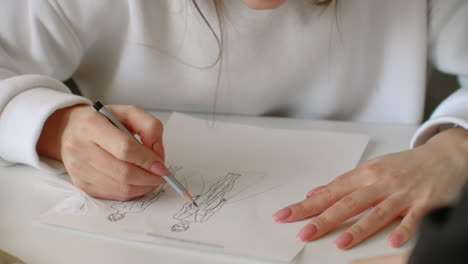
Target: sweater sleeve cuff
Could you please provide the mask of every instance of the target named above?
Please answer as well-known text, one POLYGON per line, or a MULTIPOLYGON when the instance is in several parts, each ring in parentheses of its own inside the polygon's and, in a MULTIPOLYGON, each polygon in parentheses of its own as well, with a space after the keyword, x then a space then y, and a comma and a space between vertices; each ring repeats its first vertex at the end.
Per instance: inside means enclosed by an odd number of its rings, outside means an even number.
POLYGON ((448 128, 456 126, 462 127, 468 130, 468 87, 461 88, 444 100, 435 110, 430 119, 423 124, 416 132, 411 141, 410 146, 412 148, 419 146, 427 142, 434 135, 448 128))
POLYGON ((18 94, 8 102, 0 117, 0 155, 4 160, 0 162, 1 164, 22 163, 41 169, 53 172, 63 172, 64 168, 61 163, 38 155, 36 149, 36 145, 42 130, 43 125, 50 115, 59 109, 79 104, 88 104, 92 103, 88 99, 68 93, 47 88, 32 88, 18 94))
POLYGON ((422 125, 416 132, 412 139, 410 144, 410 148, 413 148, 422 145, 428 141, 431 137, 440 132, 446 129, 451 127, 458 126, 462 127, 468 130, 468 118, 463 118, 452 116, 442 116, 429 120, 422 125))

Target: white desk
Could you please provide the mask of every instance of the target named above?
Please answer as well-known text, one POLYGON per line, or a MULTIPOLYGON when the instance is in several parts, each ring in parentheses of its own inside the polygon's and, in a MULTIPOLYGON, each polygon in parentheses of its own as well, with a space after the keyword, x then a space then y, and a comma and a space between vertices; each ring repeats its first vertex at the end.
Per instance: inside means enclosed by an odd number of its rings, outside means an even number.
MULTIPOLYGON (((125 241, 79 232, 47 227, 34 222, 35 217, 49 208, 56 202, 53 195, 36 188, 41 172, 25 166, 14 166, 7 168, 0 167, 0 248, 15 255, 32 264, 57 264, 110 263, 114 264, 147 263, 257 263, 257 261, 236 257, 172 248, 164 246, 125 241)), ((282 118, 262 118, 221 116, 216 119, 222 121, 229 121, 275 128, 284 128, 306 130, 323 130, 364 133, 371 136, 371 141, 363 156, 364 160, 391 152, 399 151, 407 148, 410 139, 416 128, 415 126, 366 124, 286 119, 282 118)), ((324 255, 319 252, 314 251, 314 242, 308 244, 301 254, 297 258, 295 262, 300 263, 346 263, 350 260, 358 258, 397 252, 386 245, 386 239, 391 229, 387 229, 356 248, 346 251, 335 249, 333 254, 324 255)), ((332 244, 338 233, 336 232, 320 240, 320 243, 327 243, 334 248, 332 244)), ((168 113, 154 113, 163 121, 167 120, 168 113)))

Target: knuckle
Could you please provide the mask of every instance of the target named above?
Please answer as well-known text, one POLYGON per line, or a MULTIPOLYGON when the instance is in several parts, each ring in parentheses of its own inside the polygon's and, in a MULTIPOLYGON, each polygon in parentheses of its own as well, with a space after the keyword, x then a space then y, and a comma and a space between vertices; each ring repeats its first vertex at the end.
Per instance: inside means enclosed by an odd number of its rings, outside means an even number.
POLYGON ((404 218, 409 218, 406 220, 412 224, 415 223, 417 223, 419 219, 419 216, 417 214, 413 213, 409 214, 404 218))
POLYGON ((398 226, 398 231, 403 234, 405 235, 410 234, 411 230, 409 226, 404 224, 400 224, 399 228, 398 226))
POLYGON ((351 175, 356 169, 354 169, 343 175, 338 176, 329 183, 326 187, 335 188, 333 187, 341 186, 345 186, 349 184, 349 178, 351 175))
POLYGON ((337 202, 342 198, 342 194, 341 196, 333 187, 328 187, 330 188, 325 188, 318 193, 317 194, 317 200, 320 204, 321 207, 328 207, 337 202))
POLYGON ((365 236, 366 234, 366 228, 363 227, 361 223, 358 222, 351 227, 349 231, 353 236, 353 237, 357 239, 357 238, 361 238, 365 236))
POLYGON ((341 200, 341 204, 346 208, 352 210, 357 208, 357 205, 358 201, 351 195, 347 195, 349 196, 346 196, 341 200))
POLYGON ((330 222, 326 217, 322 216, 319 216, 310 222, 314 223, 317 228, 318 231, 323 232, 327 231, 330 224, 330 222))
POLYGON ((379 221, 385 220, 387 218, 388 214, 388 213, 387 209, 382 208, 381 206, 377 206, 371 211, 372 217, 378 220, 379 221))
POLYGON ((426 208, 422 207, 420 208, 415 209, 410 213, 409 213, 404 217, 404 221, 405 222, 401 223, 407 226, 410 227, 418 225, 424 216, 425 215, 432 209, 427 207, 426 208))
POLYGON ((319 196, 322 200, 326 200, 329 201, 333 200, 336 195, 331 189, 332 188, 326 188, 320 191, 320 196, 319 196))
POLYGON ((419 203, 421 207, 425 209, 431 207, 432 207, 432 205, 437 199, 436 195, 433 190, 429 191, 419 199, 419 203))
POLYGON ((301 202, 294 204, 290 205, 291 210, 292 208, 293 214, 297 217, 301 217, 305 215, 306 208, 303 202, 301 202))
POLYGON ((382 166, 379 161, 381 161, 377 158, 369 161, 368 161, 361 165, 361 171, 366 174, 369 175, 379 175, 382 171, 382 166))

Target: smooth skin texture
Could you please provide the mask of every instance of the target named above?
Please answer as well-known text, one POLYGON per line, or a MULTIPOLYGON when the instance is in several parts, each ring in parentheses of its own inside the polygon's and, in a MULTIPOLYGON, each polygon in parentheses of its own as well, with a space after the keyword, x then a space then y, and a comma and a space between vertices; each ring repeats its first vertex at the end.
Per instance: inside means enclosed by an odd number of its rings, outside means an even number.
POLYGON ((466 182, 468 177, 468 131, 462 128, 451 128, 434 136, 426 144, 413 149, 382 156, 366 162, 354 169, 336 178, 326 186, 321 186, 312 190, 306 195, 306 199, 297 203, 290 205, 273 215, 274 220, 278 222, 293 222, 316 216, 298 232, 298 238, 303 241, 313 241, 327 234, 335 229, 348 219, 369 209, 367 213, 336 239, 335 244, 339 249, 350 249, 383 228, 396 219, 401 217, 402 221, 389 237, 387 242, 393 247, 398 247, 406 243, 416 230, 421 219, 428 210, 451 203, 455 200, 466 182))
POLYGON ((38 153, 63 162, 74 184, 93 197, 123 201, 133 199, 152 191, 159 185, 165 182, 161 176, 167 174, 168 170, 164 165, 164 148, 162 142, 163 127, 161 122, 140 108, 133 106, 108 106, 110 111, 132 132, 139 135, 143 144, 138 143, 117 128, 103 116, 99 114, 90 106, 76 106, 59 110, 52 114, 46 122, 37 145, 38 153))

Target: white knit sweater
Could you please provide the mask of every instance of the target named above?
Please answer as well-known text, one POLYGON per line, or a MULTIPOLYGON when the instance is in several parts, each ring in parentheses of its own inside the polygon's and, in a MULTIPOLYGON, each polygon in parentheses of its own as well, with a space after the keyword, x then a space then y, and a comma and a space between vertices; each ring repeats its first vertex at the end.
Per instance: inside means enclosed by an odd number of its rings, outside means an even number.
MULTIPOLYGON (((317 7, 308 1, 291 0, 276 10, 259 11, 247 9, 240 0, 225 0, 223 4, 223 49, 216 112, 253 115, 271 114, 281 112, 293 117, 387 123, 419 124, 423 114, 427 65, 429 61, 443 71, 458 75, 461 88, 438 107, 429 121, 422 125, 413 139, 412 146, 422 144, 437 131, 440 124, 455 123, 468 129, 468 0, 341 0, 337 9, 317 7)), ((189 0, 2 0, 0 11, 0 164, 23 163, 42 168, 51 168, 52 163, 37 156, 35 146, 45 120, 57 109, 99 98, 107 104, 135 104, 148 109, 205 112, 212 112, 220 64, 213 65, 219 52, 216 40, 189 0), (76 81, 85 97, 73 96, 61 82, 71 77, 76 81)), ((210 23, 219 35, 219 28, 212 1, 197 1, 210 23)))

